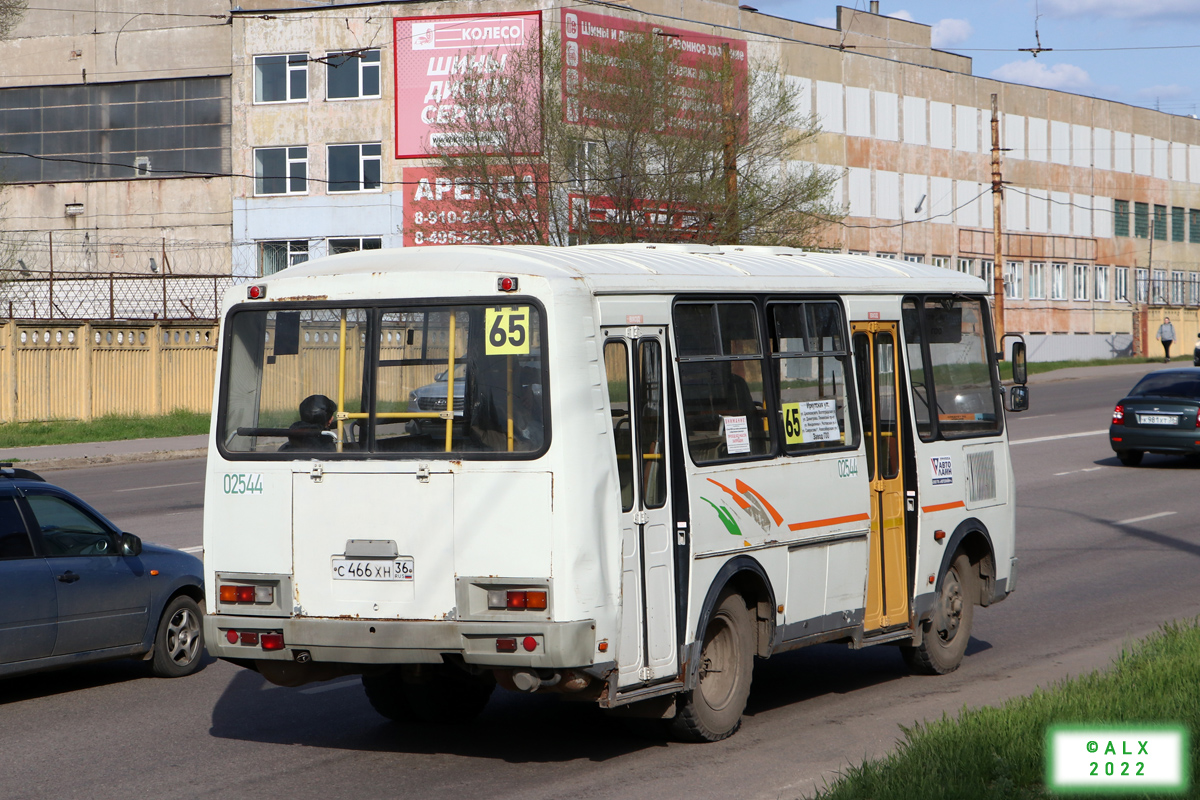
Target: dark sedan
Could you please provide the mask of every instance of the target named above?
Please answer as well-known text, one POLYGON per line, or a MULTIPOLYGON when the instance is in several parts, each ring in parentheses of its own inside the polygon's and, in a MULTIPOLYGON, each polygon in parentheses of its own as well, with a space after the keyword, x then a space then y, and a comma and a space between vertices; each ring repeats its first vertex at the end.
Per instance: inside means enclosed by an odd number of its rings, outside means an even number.
POLYGON ((1200 456, 1200 367, 1161 370, 1145 375, 1114 408, 1109 433, 1111 446, 1125 466, 1137 466, 1146 452, 1174 455, 1200 456))
POLYGON ((81 663, 125 657, 141 657, 150 661, 153 673, 162 677, 179 677, 194 672, 203 660, 201 606, 203 602, 202 562, 196 557, 166 547, 145 544, 133 534, 123 532, 83 501, 26 470, 0 464, 0 677, 81 663))

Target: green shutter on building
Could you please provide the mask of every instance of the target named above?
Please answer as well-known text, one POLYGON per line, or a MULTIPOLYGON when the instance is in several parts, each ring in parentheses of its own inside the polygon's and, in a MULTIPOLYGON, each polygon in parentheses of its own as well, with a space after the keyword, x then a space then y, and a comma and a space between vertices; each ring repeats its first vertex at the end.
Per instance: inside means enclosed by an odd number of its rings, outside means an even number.
POLYGON ((1189 243, 1200 243, 1200 210, 1196 209, 1192 209, 1188 211, 1190 216, 1189 237, 1189 243))
MULTIPOLYGON (((1128 237, 1130 232, 1129 227, 1129 202, 1122 200, 1116 200, 1114 210, 1114 235, 1118 237, 1128 237)), ((1197 231, 1197 212, 1193 211, 1193 232, 1197 231)))
POLYGON ((1134 236, 1137 238, 1149 238, 1149 204, 1141 202, 1135 202, 1134 229, 1134 236))
POLYGON ((1155 240, 1163 241, 1167 240, 1168 221, 1167 207, 1164 205, 1154 205, 1153 234, 1155 240))
POLYGON ((1185 220, 1184 209, 1181 207, 1172 207, 1171 212, 1171 241, 1176 242, 1185 242, 1185 220))

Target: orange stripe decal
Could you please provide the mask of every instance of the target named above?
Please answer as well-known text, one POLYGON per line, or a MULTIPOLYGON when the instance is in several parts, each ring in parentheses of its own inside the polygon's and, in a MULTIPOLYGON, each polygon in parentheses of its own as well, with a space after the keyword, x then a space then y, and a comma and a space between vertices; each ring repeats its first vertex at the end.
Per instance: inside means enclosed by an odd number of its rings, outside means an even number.
POLYGON ((724 485, 710 478, 707 480, 714 484, 731 496, 739 507, 744 510, 749 508, 750 503, 731 489, 724 485))
POLYGON ((789 524, 788 526, 791 531, 805 530, 820 527, 869 520, 871 516, 867 513, 850 515, 798 523, 789 524))
POLYGON ((929 513, 957 508, 965 508, 965 502, 960 500, 955 502, 925 506, 921 509, 923 513, 929 513))
POLYGON ((777 511, 760 493, 741 480, 737 479, 735 485, 739 492, 750 493, 763 504, 772 517, 777 527, 781 525, 783 521, 783 517, 777 511))

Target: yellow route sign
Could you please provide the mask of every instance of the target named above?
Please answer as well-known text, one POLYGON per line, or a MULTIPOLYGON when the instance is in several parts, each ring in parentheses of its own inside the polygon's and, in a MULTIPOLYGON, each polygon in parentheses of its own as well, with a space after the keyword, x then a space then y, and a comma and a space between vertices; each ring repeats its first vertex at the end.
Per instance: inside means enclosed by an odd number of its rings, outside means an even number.
POLYGON ((530 351, 530 310, 528 306, 485 308, 485 325, 487 332, 485 355, 527 355, 530 351))

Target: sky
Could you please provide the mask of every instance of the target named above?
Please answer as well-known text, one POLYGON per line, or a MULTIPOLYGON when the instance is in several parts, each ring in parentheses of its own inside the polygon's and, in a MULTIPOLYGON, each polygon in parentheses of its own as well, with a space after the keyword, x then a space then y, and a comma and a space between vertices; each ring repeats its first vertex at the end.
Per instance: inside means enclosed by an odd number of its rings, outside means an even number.
MULTIPOLYGON (((931 25, 933 47, 972 57, 974 75, 1097 97, 1175 114, 1200 116, 1200 0, 880 0, 880 13, 931 25), (1036 47, 1035 27, 1042 47, 1055 49, 1035 57, 1018 49, 1036 47), (1120 50, 1114 48, 1160 48, 1190 44, 1191 49, 1148 49, 1120 50)), ((761 12, 836 29, 837 0, 741 0, 752 4, 761 12)), ((842 5, 867 10, 869 0, 841 0, 842 5)))

